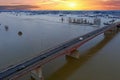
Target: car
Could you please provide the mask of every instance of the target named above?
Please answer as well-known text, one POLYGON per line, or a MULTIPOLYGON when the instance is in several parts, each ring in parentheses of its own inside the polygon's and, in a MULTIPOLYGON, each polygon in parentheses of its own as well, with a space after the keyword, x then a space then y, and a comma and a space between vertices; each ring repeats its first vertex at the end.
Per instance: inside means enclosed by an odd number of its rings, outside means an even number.
POLYGON ((83 37, 80 37, 79 40, 83 40, 83 37))
POLYGON ((24 65, 22 65, 18 67, 17 70, 18 71, 19 71, 25 68, 27 66, 24 65))
POLYGON ((25 68, 27 66, 23 65, 21 66, 19 67, 21 68, 25 68))

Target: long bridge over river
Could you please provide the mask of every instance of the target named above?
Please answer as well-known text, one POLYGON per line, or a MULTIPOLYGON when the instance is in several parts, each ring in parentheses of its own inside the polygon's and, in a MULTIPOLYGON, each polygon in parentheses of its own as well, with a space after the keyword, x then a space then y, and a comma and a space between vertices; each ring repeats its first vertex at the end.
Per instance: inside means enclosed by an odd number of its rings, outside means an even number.
POLYGON ((35 79, 42 80, 43 80, 42 71, 41 69, 43 65, 54 59, 63 55, 68 55, 76 58, 80 56, 76 55, 78 54, 72 53, 74 51, 82 45, 90 40, 103 33, 105 34, 109 34, 117 31, 120 26, 120 22, 116 22, 116 23, 106 26, 103 27, 98 29, 86 34, 75 38, 62 44, 50 49, 46 51, 42 52, 42 54, 33 58, 29 60, 13 66, 7 69, 0 72, 0 80, 15 80, 20 77, 30 72, 32 73, 32 77, 39 76, 35 79))

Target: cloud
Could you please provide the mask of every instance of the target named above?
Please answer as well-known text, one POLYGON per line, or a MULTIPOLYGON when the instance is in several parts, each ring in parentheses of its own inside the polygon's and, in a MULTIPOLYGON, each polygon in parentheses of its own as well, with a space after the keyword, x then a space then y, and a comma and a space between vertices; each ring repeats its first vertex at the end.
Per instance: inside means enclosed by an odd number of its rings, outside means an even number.
POLYGON ((120 4, 120 0, 113 0, 115 1, 111 0, 103 0, 102 4, 103 6, 108 8, 109 9, 115 9, 120 10, 120 6, 119 8, 120 4))
POLYGON ((72 2, 76 2, 78 5, 76 9, 80 10, 83 9, 87 10, 90 9, 91 11, 91 9, 95 10, 93 9, 98 10, 96 9, 101 10, 109 10, 113 9, 116 10, 120 10, 120 6, 119 8, 120 4, 119 5, 120 1, 120 0, 29 0, 31 1, 27 0, 11 0, 13 1, 9 0, 0 0, 0 6, 1 4, 0 9, 1 10, 57 10, 55 9, 59 10, 58 9, 62 10, 73 9, 69 7, 66 5, 72 2))
POLYGON ((113 0, 115 1, 111 0, 107 0, 102 2, 106 5, 109 5, 120 6, 120 0, 113 0))
POLYGON ((69 2, 65 0, 41 0, 36 3, 38 3, 42 5, 55 4, 61 4, 69 2))
POLYGON ((37 6, 27 5, 17 5, 13 6, 9 5, 11 6, 0 6, 0 10, 29 10, 33 9, 38 8, 37 6))

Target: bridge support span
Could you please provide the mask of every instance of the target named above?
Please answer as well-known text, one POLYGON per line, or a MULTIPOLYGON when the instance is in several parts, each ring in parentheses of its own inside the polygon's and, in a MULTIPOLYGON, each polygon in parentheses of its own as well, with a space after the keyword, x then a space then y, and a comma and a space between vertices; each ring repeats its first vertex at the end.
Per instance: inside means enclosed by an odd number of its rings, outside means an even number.
POLYGON ((42 74, 42 67, 36 69, 32 71, 31 72, 31 79, 36 80, 44 80, 44 78, 42 74))
POLYGON ((120 31, 120 23, 116 26, 118 31, 120 31))
POLYGON ((113 34, 117 32, 118 30, 118 28, 116 27, 113 28, 104 32, 104 34, 113 34))
POLYGON ((74 57, 72 58, 79 59, 80 55, 78 51, 76 50, 66 55, 67 56, 74 57))

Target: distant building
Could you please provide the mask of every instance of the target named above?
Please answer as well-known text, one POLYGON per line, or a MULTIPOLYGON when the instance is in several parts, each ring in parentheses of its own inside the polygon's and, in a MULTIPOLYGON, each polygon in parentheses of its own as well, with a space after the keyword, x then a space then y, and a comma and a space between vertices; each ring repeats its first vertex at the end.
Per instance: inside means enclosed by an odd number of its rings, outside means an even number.
POLYGON ((100 25, 101 23, 101 19, 99 18, 95 18, 94 21, 94 25, 100 25))

